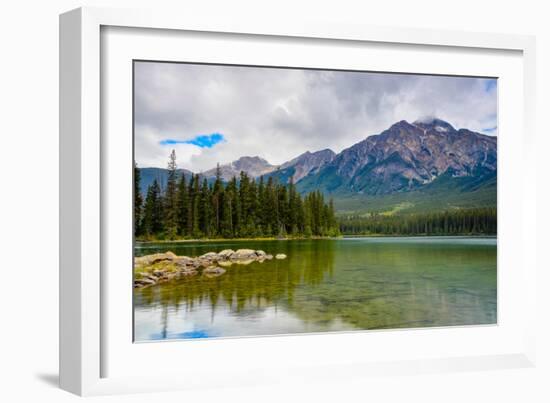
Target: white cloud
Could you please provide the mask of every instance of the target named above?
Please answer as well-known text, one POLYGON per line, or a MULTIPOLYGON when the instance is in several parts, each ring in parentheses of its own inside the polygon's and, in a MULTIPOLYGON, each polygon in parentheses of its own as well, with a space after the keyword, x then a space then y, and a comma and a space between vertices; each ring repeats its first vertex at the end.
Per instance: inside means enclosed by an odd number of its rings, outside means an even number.
POLYGON ((283 69, 140 62, 136 66, 135 98, 136 160, 140 166, 165 166, 171 148, 176 148, 179 167, 201 172, 212 167, 218 162, 226 163, 245 155, 262 157, 275 164, 284 162, 303 152, 329 148, 338 152, 370 135, 380 133, 396 121, 403 120, 413 121, 424 116, 436 116, 458 127, 464 127, 481 132, 496 126, 496 87, 488 85, 488 80, 470 78, 283 69), (222 133, 227 141, 210 148, 202 148, 192 145, 162 146, 159 141, 169 139, 184 139, 215 132, 222 133))

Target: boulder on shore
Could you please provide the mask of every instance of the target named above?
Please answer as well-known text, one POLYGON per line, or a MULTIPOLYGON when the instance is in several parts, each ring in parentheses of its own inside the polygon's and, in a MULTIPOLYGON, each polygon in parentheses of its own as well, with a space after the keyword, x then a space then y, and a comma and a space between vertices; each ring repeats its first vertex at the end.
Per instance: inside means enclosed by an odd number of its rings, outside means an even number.
POLYGON ((170 251, 167 252, 137 257, 134 258, 134 265, 139 267, 140 266, 145 266, 154 264, 163 261, 171 261, 177 259, 177 255, 170 251))
MULTIPOLYGON (((134 267, 135 271, 134 280, 134 288, 141 288, 167 281, 177 278, 197 275, 199 272, 206 277, 218 277, 227 271, 222 267, 228 267, 235 264, 240 265, 246 265, 256 262, 262 262, 273 259, 274 255, 268 254, 264 250, 242 249, 235 251, 231 249, 225 249, 218 253, 214 252, 208 252, 198 257, 178 256, 171 252, 153 254, 134 258, 134 267)), ((285 259, 287 255, 280 253, 275 256, 276 259, 285 259)))

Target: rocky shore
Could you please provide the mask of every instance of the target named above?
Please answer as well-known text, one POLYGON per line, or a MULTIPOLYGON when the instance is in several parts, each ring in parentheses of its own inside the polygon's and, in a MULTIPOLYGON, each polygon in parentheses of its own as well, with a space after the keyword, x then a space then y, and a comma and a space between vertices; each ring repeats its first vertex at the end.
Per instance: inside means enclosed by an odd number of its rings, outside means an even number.
POLYGON ((134 258, 134 288, 141 288, 146 287, 177 278, 189 276, 201 275, 207 277, 216 277, 224 274, 227 268, 233 265, 246 265, 254 262, 258 262, 262 263, 266 260, 279 259, 285 259, 287 255, 280 253, 274 256, 261 250, 243 249, 239 249, 235 251, 231 249, 226 249, 219 252, 209 252, 197 257, 177 256, 173 252, 159 253, 134 258))

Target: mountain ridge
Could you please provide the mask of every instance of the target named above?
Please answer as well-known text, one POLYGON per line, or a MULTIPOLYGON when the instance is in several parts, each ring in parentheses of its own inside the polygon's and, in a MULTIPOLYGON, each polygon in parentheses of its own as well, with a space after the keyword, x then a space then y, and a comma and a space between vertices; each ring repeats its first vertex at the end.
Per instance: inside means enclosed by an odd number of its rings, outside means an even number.
MULTIPOLYGON (((423 198, 427 194, 432 200, 437 192, 455 192, 457 200, 468 199, 474 191, 483 193, 483 203, 490 205, 496 204, 497 138, 462 128, 456 130, 449 122, 436 118, 415 120, 412 124, 402 119, 380 133, 368 136, 338 153, 325 149, 313 152, 307 151, 280 165, 273 165, 259 156, 241 158, 228 164, 220 165, 223 180, 228 180, 244 171, 252 177, 272 177, 286 184, 293 178, 298 190, 303 194, 317 189, 334 198, 337 206, 339 200, 359 200, 366 197, 373 199, 406 199, 406 195, 423 198), (445 190, 439 189, 443 182, 445 190)), ((215 177, 216 167, 199 174, 211 180, 215 177)), ((190 175, 190 171, 183 171, 190 175)))

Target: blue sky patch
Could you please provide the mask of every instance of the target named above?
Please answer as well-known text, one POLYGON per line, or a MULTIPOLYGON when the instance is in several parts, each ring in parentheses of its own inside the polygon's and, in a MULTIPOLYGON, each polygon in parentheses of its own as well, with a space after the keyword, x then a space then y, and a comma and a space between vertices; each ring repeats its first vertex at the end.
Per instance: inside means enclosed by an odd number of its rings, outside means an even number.
POLYGON ((190 144, 195 145, 201 148, 211 148, 215 145, 221 142, 226 141, 224 135, 220 133, 211 133, 213 134, 199 135, 195 136, 194 138, 182 140, 178 139, 165 139, 160 141, 160 144, 164 146, 165 145, 190 144))
POLYGON ((176 338, 193 339, 202 338, 206 338, 210 337, 208 333, 206 331, 200 330, 193 330, 195 331, 190 331, 181 333, 176 335, 176 338))
POLYGON ((485 88, 486 92, 490 92, 496 88, 497 84, 497 79, 487 79, 486 81, 485 88))

